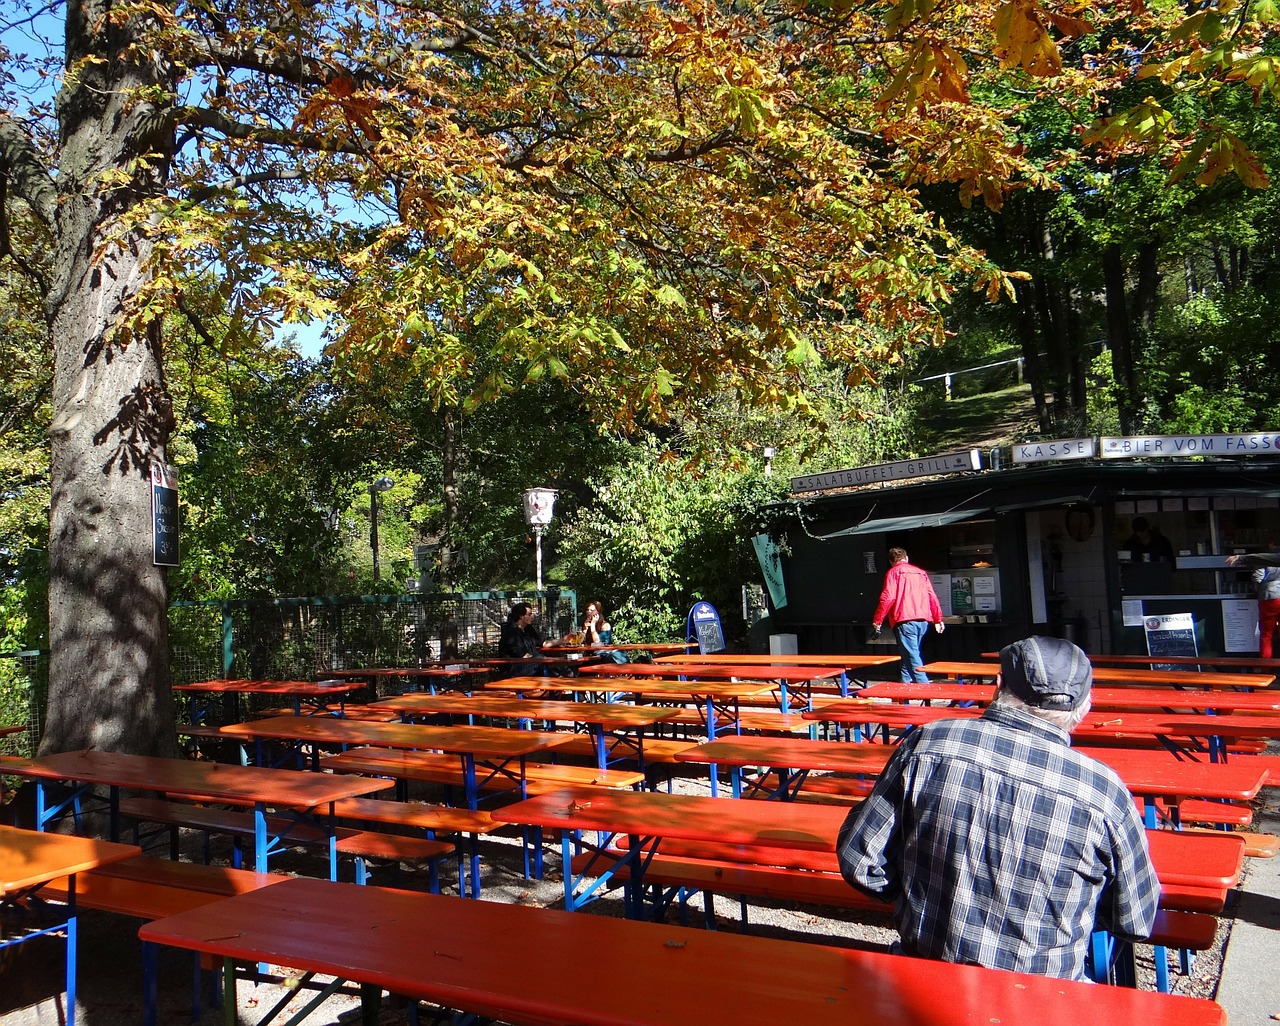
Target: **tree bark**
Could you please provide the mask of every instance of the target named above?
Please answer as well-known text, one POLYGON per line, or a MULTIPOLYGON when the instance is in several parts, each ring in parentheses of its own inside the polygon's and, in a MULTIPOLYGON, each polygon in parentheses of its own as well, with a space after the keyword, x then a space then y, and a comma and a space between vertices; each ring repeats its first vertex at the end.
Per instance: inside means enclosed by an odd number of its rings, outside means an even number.
POLYGON ((160 322, 133 319, 137 299, 148 282, 152 244, 142 231, 122 229, 119 219, 163 190, 171 139, 165 137, 166 112, 134 92, 145 87, 155 96, 169 87, 163 67, 130 64, 125 52, 138 28, 134 21, 116 28, 95 3, 70 3, 67 16, 67 65, 81 68, 57 98, 61 137, 53 278, 45 306, 55 361, 52 429, 49 593, 49 697, 41 753, 88 747, 145 754, 177 755, 168 655, 166 570, 153 565, 149 469, 163 463, 173 415, 163 377, 160 322))
POLYGON ((1131 326, 1126 298, 1126 272, 1124 259, 1120 247, 1112 245, 1103 250, 1103 260, 1109 345, 1112 351, 1113 367, 1120 393, 1119 412, 1121 431, 1132 434, 1136 426, 1137 394, 1136 373, 1131 326))

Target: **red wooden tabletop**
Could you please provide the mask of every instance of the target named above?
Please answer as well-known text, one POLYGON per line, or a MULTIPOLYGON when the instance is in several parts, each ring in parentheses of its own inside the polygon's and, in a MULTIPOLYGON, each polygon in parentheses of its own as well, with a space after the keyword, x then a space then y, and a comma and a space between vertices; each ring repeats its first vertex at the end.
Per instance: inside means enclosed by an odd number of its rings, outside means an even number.
MULTIPOLYGON (((1088 659, 1095 665, 1136 666, 1169 665, 1192 666, 1219 666, 1239 669, 1243 672, 1280 672, 1280 659, 1264 659, 1259 656, 1227 656, 1207 654, 1192 656, 1171 655, 1089 654, 1088 659)), ((998 660, 999 652, 983 652, 980 657, 985 660, 998 660)))
MULTIPOLYGON (((1073 733, 1074 739, 1096 739, 1139 735, 1151 737, 1161 735, 1185 737, 1224 736, 1280 736, 1280 717, 1261 714, 1253 716, 1179 715, 1157 712, 1134 712, 1101 709, 1089 712, 1073 733)), ((803 719, 852 724, 878 724, 895 728, 913 726, 949 718, 972 718, 982 714, 982 707, 909 706, 869 702, 854 699, 829 703, 801 713, 803 719)))
MULTIPOLYGON (((769 694, 778 686, 764 681, 696 680, 681 681, 658 679, 580 677, 573 680, 571 688, 575 691, 612 694, 619 693, 632 694, 650 698, 731 700, 769 694)), ((511 682, 495 682, 493 686, 500 686, 511 682)))
POLYGON ((482 666, 462 666, 450 664, 422 667, 409 667, 401 668, 389 667, 358 669, 342 669, 321 671, 326 677, 363 679, 382 676, 391 677, 452 677, 487 674, 489 670, 482 666))
POLYGON ((510 805, 493 813, 495 820, 546 828, 596 830, 641 835, 657 835, 738 844, 834 851, 837 832, 849 810, 803 803, 750 801, 645 791, 622 791, 587 788, 569 788, 510 805))
POLYGON ((1243 868, 1245 840, 1242 836, 1228 832, 1201 833, 1172 830, 1146 830, 1148 846, 1160 882, 1164 885, 1181 885, 1201 887, 1232 887, 1239 883, 1243 868))
POLYGON ((992 1023, 1076 1026, 1081 1022, 1141 1023, 1145 1026, 1222 1026, 1226 1017, 1221 1007, 1207 1000, 1065 981, 865 951, 499 903, 299 878, 142 926, 141 939, 250 962, 261 961, 372 984, 406 996, 508 1022, 562 1023, 571 1026, 702 1026, 720 1022, 757 1026, 804 1022, 805 1026, 969 1026, 992 1023))
POLYGON ((887 655, 817 654, 737 654, 716 653, 707 655, 693 654, 662 656, 655 661, 657 665, 696 663, 710 665, 740 666, 745 665, 757 666, 832 667, 848 670, 899 664, 901 657, 897 654, 887 655))
POLYGON ((359 683, 308 681, 208 680, 174 685, 174 691, 184 691, 218 693, 273 694, 313 697, 335 694, 344 694, 362 689, 359 683))
POLYGON ((1208 717, 1173 716, 1164 718, 1162 722, 1168 734, 1182 736, 1237 738, 1280 738, 1280 716, 1258 715, 1212 716, 1208 717))
MULTIPOLYGON (((1280 692, 1267 690, 1249 692, 1224 690, 1171 691, 1167 688, 1137 687, 1095 687, 1091 688, 1091 701, 1094 708, 1166 709, 1175 708, 1229 710, 1280 711, 1280 692)), ((993 684, 939 682, 921 683, 895 682, 875 682, 857 692, 856 698, 885 698, 893 701, 928 700, 972 701, 984 704, 990 701, 995 691, 993 684)))
POLYGON ((61 834, 48 833, 0 825, 0 895, 6 895, 104 865, 129 859, 142 854, 138 846, 61 834))
POLYGON ((784 680, 789 683, 802 683, 839 677, 842 672, 841 667, 832 665, 806 666, 790 664, 780 665, 762 663, 748 664, 734 664, 720 663, 709 661, 676 664, 666 663, 639 663, 617 664, 608 663, 591 667, 589 673, 598 676, 624 676, 674 679, 678 677, 692 677, 698 679, 757 678, 769 680, 784 680))
MULTIPOLYGON (((18 766, 5 768, 6 773, 44 780, 66 780, 182 795, 209 796, 228 804, 252 805, 259 802, 297 808, 311 808, 342 798, 374 792, 385 787, 385 782, 353 775, 328 774, 104 752, 95 750, 85 750, 38 757, 18 766)), ((287 717, 306 723, 307 718, 287 717)))
POLYGON ((550 653, 571 652, 589 653, 604 650, 635 651, 645 651, 653 653, 668 653, 685 652, 691 645, 683 643, 609 643, 600 642, 592 645, 561 643, 553 641, 543 645, 542 651, 550 653))
POLYGON ((514 758, 555 747, 572 740, 571 734, 477 726, 437 726, 348 720, 334 717, 301 717, 285 715, 226 726, 219 731, 226 736, 358 745, 373 745, 392 748, 430 750, 454 753, 465 753, 484 758, 514 758))
POLYGON ((653 706, 636 706, 619 703, 574 702, 482 695, 478 696, 406 694, 371 703, 370 708, 392 710, 399 713, 466 715, 513 718, 598 724, 608 728, 646 726, 678 716, 679 710, 653 706))
POLYGON ((802 770, 822 770, 878 774, 893 753, 893 747, 879 744, 815 740, 797 737, 775 737, 756 735, 738 735, 701 744, 673 755, 677 762, 712 763, 735 766, 763 765, 802 770))
MULTIPOLYGON (((1270 674, 1247 673, 1163 671, 1137 668, 1093 666, 1093 681, 1121 684, 1148 684, 1203 688, 1257 688, 1269 686, 1276 678, 1270 674)), ((924 672, 941 676, 979 677, 992 680, 1000 671, 999 662, 936 661, 923 666, 924 672)))

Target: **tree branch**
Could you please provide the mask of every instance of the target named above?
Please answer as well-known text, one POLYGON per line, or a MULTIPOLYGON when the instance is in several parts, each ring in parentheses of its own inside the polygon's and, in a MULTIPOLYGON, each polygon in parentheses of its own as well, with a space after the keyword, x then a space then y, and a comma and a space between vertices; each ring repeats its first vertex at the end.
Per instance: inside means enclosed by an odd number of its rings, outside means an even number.
POLYGON ((216 195, 231 190, 245 188, 264 183, 294 180, 304 180, 307 176, 302 169, 277 168, 272 170, 241 175, 192 191, 188 198, 196 202, 204 202, 216 195))
POLYGON ((246 140, 293 148, 300 147, 322 153, 339 153, 362 156, 369 155, 364 148, 351 142, 343 143, 312 133, 303 133, 271 128, 262 125, 240 122, 219 112, 202 107, 187 106, 175 110, 175 123, 189 128, 213 130, 230 139, 246 140))
POLYGON ((24 127, 8 113, 0 112, 0 173, 9 184, 13 194, 25 201, 46 227, 52 229, 57 201, 57 187, 39 150, 24 127))

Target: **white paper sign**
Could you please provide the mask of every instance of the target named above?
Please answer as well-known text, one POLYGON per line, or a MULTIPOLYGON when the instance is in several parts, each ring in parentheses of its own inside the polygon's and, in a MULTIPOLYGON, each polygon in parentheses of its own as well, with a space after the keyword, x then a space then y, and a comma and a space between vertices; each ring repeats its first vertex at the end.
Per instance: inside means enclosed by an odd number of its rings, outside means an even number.
POLYGON ((1252 653, 1258 651, 1258 602, 1252 599, 1226 599, 1221 602, 1225 648, 1228 653, 1248 652, 1252 653))
POLYGON ((944 617, 952 615, 951 584, 951 574, 943 574, 929 573, 928 577, 937 595, 941 608, 944 617))
POLYGON ((1123 599, 1122 604, 1123 626, 1144 626, 1143 603, 1141 599, 1123 599))

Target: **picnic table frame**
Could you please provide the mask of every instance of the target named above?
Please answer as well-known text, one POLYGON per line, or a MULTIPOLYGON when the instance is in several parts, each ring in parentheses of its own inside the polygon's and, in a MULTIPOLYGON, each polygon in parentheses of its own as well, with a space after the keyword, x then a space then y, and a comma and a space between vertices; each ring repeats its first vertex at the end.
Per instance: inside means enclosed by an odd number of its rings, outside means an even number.
MULTIPOLYGON (((842 671, 840 680, 841 694, 847 696, 850 686, 850 678, 856 671, 899 665, 901 660, 899 655, 807 654, 744 654, 717 653, 708 655, 689 654, 657 657, 655 665, 677 665, 694 663, 729 666, 764 666, 819 667, 838 668, 842 671)), ((866 684, 866 678, 854 677, 857 684, 866 684)))
MULTIPOLYGON (((256 871, 267 872, 269 855, 283 848, 291 828, 310 824, 327 834, 330 876, 336 880, 338 863, 334 803, 339 799, 372 793, 385 787, 381 781, 353 775, 315 773, 107 752, 90 749, 37 757, 4 771, 36 781, 37 830, 44 831, 51 822, 78 807, 81 797, 95 787, 109 787, 110 836, 113 841, 119 838, 119 798, 121 789, 148 791, 252 808, 254 813, 254 851, 256 871), (46 792, 50 784, 70 782, 70 793, 51 805, 46 792), (284 830, 273 835, 268 832, 267 805, 282 810, 275 815, 284 821, 284 830)), ((292 717, 302 723, 316 720, 292 717)))
MULTIPOLYGON (((1230 688, 1243 689, 1264 688, 1270 686, 1276 679, 1274 674, 1244 673, 1163 671, 1121 667, 1092 666, 1092 674, 1094 682, 1122 685, 1163 686, 1178 688, 1230 688)), ((944 660, 925 664, 922 668, 925 673, 954 678, 975 678, 993 681, 1000 672, 999 662, 952 661, 944 660)))
MULTIPOLYGON (((1143 709, 1156 710, 1187 709, 1267 712, 1280 711, 1280 691, 1171 690, 1167 688, 1143 687, 1094 687, 1089 692, 1093 709, 1143 709)), ((995 684, 944 682, 927 683, 905 682, 875 682, 858 693, 860 699, 886 698, 893 702, 922 701, 953 701, 989 704, 995 692, 995 684)))
POLYGON ((346 699, 351 692, 364 689, 360 683, 305 681, 276 681, 233 679, 216 679, 174 685, 172 690, 186 694, 189 702, 189 723, 193 725, 203 724, 209 705, 197 705, 197 695, 222 695, 235 703, 229 717, 233 723, 241 719, 240 702, 241 696, 256 695, 279 695, 291 700, 295 715, 302 715, 305 705, 308 715, 327 715, 339 717, 344 716, 346 699), (339 700, 336 710, 328 700, 336 696, 339 700))
POLYGON ((66 1026, 74 1026, 76 1016, 78 939, 78 918, 76 902, 76 877, 79 873, 138 856, 142 852, 139 846, 61 834, 53 834, 0 825, 0 910, 17 909, 17 934, 7 937, 7 930, 0 929, 0 952, 43 937, 64 933, 65 959, 66 1026), (67 881, 65 911, 43 926, 27 928, 22 924, 31 911, 28 899, 37 899, 32 905, 49 907, 38 901, 38 893, 44 885, 62 879, 67 881))
POLYGON ((432 694, 436 693, 436 681, 464 681, 468 677, 488 676, 491 672, 489 668, 482 666, 463 665, 455 662, 447 662, 442 665, 434 665, 418 667, 381 667, 361 669, 357 668, 322 671, 329 677, 367 682, 375 691, 378 680, 401 678, 404 682, 397 690, 397 694, 409 691, 427 691, 432 694), (420 683, 426 681, 425 687, 420 683))
POLYGON ((575 702, 487 695, 467 696, 456 695, 438 696, 404 695, 374 703, 374 707, 392 710, 408 722, 416 715, 495 719, 516 719, 521 729, 531 729, 534 721, 568 722, 585 726, 594 743, 598 767, 603 770, 623 761, 635 759, 644 770, 644 729, 678 716, 677 710, 617 703, 575 702))
POLYGON ((838 831, 847 814, 847 809, 798 803, 744 801, 647 791, 605 791, 569 787, 494 811, 494 818, 513 824, 560 831, 566 909, 574 912, 595 900, 616 875, 611 867, 597 874, 594 867, 608 860, 603 854, 615 835, 626 835, 627 856, 619 862, 629 869, 623 898, 630 918, 642 918, 644 905, 644 870, 665 837, 800 850, 834 851, 838 831), (575 875, 571 867, 576 850, 589 850, 594 854, 582 873, 575 875), (588 829, 604 836, 589 846, 580 835, 588 829))
POLYGON ((848 685, 844 669, 837 666, 812 666, 718 663, 709 659, 696 663, 604 664, 592 667, 590 673, 594 676, 620 676, 675 680, 682 683, 692 681, 703 683, 714 680, 758 680, 774 682, 780 708, 784 713, 790 709, 790 694, 793 690, 802 693, 804 707, 812 707, 812 686, 819 681, 832 681, 839 685, 842 697, 848 694, 848 685))
MULTIPOLYGON (((219 733, 229 737, 254 739, 259 763, 264 755, 262 743, 269 740, 286 741, 296 750, 301 743, 372 746, 406 750, 438 751, 458 756, 462 770, 466 800, 469 808, 478 809, 481 786, 492 780, 508 780, 514 793, 522 797, 526 794, 526 756, 552 749, 567 742, 571 734, 474 726, 435 726, 406 723, 390 723, 281 716, 224 727, 219 733)), ((319 769, 319 753, 313 747, 313 768, 319 769)))
MULTIPOLYGON (((311 975, 321 973, 360 985, 366 1026, 375 1023, 382 990, 489 1019, 574 1026, 705 1026, 710 1023, 901 1026, 924 1022, 944 1026, 982 1022, 1035 1023, 1039 1026, 1078 1026, 1078 1022, 1141 1023, 1145 1026, 1225 1026, 1225 1012, 1209 1000, 1079 983, 810 943, 700 930, 492 902, 470 902, 417 892, 294 879, 144 925, 140 930, 147 974, 145 1023, 155 1026, 157 948, 162 944, 248 964, 265 958, 311 975)), ((228 1026, 235 1020, 235 972, 224 972, 228 1026)))

